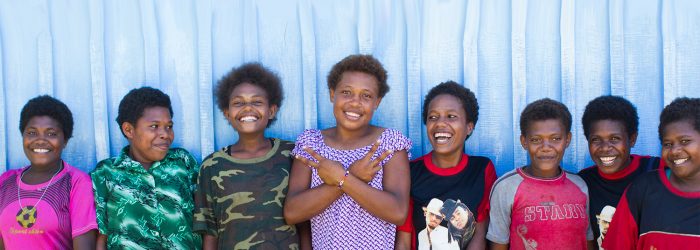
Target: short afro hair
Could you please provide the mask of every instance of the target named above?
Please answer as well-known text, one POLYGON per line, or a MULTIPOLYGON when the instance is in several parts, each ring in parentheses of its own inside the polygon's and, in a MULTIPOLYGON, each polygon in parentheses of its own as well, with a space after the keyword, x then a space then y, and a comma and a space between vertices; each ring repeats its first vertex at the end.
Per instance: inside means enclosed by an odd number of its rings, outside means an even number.
MULTIPOLYGON (((280 78, 272 71, 258 63, 247 63, 233 69, 219 80, 215 89, 215 96, 219 109, 224 112, 228 110, 231 94, 236 87, 244 83, 248 83, 261 88, 265 91, 270 105, 274 105, 280 108, 283 100, 283 91, 280 78)), ((268 121, 267 128, 277 119, 274 117, 268 121)))
POLYGON ((617 96, 600 96, 589 102, 586 107, 582 117, 582 124, 585 136, 588 140, 591 131, 591 127, 595 122, 603 120, 612 120, 621 122, 624 126, 628 136, 630 137, 634 134, 638 133, 639 120, 636 108, 633 104, 623 97, 617 96))
MULTIPOLYGON (((119 105, 118 114, 116 121, 120 127, 125 122, 135 125, 140 117, 142 117, 145 109, 153 107, 160 107, 167 108, 172 118, 173 116, 173 110, 171 105, 171 101, 168 95, 157 89, 150 87, 140 87, 142 88, 133 89, 126 94, 122 99, 119 105)), ((122 130, 122 134, 125 136, 122 130)))
POLYGON ((387 72, 379 61, 370 55, 351 55, 346 57, 334 65, 327 77, 327 81, 329 90, 335 90, 342 77, 342 74, 346 72, 362 72, 374 76, 378 82, 378 94, 381 99, 388 93, 390 88, 387 83, 387 72))
POLYGON ((662 110, 660 117, 660 123, 658 129, 659 135, 659 139, 663 140, 664 131, 666 126, 672 123, 680 121, 685 121, 690 122, 695 130, 700 133, 700 98, 679 97, 674 100, 662 110))
POLYGON ((558 119, 564 127, 567 133, 570 133, 572 124, 572 116, 568 109, 563 103, 547 98, 543 98, 528 104, 521 114, 520 121, 520 129, 522 135, 526 135, 527 130, 531 124, 537 121, 542 121, 552 119, 558 119))
MULTIPOLYGON (((422 116, 423 124, 426 124, 428 113, 428 107, 431 101, 436 97, 443 94, 450 95, 458 99, 467 116, 466 117, 467 123, 471 122, 476 125, 478 118, 479 106, 474 93, 469 89, 453 81, 447 81, 434 86, 425 97, 423 104, 422 116)), ((467 138, 472 135, 468 135, 467 138)))
POLYGON ((74 122, 72 113, 68 107, 64 103, 59 100, 47 95, 42 95, 31 99, 25 104, 21 111, 19 129, 22 134, 32 117, 47 116, 59 123, 63 132, 64 140, 68 140, 72 137, 74 122))

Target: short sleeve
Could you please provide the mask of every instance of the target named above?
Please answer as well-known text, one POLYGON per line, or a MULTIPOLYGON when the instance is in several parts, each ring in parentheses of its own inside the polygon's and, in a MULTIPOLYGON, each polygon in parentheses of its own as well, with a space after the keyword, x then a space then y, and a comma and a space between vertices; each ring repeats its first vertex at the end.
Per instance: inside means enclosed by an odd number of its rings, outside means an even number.
MULTIPOLYGON (((401 133, 400 131, 392 129, 386 129, 380 138, 381 143, 377 151, 377 156, 384 152, 384 151, 391 150, 395 152, 405 150, 407 153, 409 159, 412 157, 410 151, 412 147, 412 141, 401 133)), ((379 165, 384 165, 394 156, 391 154, 383 160, 379 165)))
POLYGON ((96 167, 91 173, 90 176, 92 180, 92 188, 94 196, 96 216, 99 232, 101 234, 106 235, 109 233, 107 228, 108 224, 106 212, 107 203, 109 202, 108 195, 107 178, 108 170, 105 169, 108 161, 111 161, 108 159, 100 162, 96 167))
POLYGON ((75 169, 71 169, 72 186, 71 186, 69 206, 69 213, 71 224, 71 233, 73 238, 81 235, 91 230, 97 229, 98 227, 96 220, 96 215, 92 182, 88 175, 75 169))
POLYGON ((203 232, 209 235, 218 236, 217 219, 213 211, 215 204, 213 197, 214 195, 212 188, 211 174, 210 174, 213 164, 212 158, 215 156, 211 155, 204 160, 197 177, 196 188, 194 192, 195 207, 193 219, 193 231, 201 233, 203 232))
POLYGON ((629 188, 625 192, 619 202, 608 229, 606 236, 603 241, 602 246, 606 249, 634 249, 637 244, 639 232, 636 220, 632 214, 630 209, 630 205, 628 199, 628 194, 629 188))
POLYGON ((513 171, 512 171, 497 181, 493 188, 490 198, 489 215, 490 219, 489 223, 488 232, 486 238, 491 241, 500 244, 508 244, 510 239, 511 212, 516 191, 522 179, 513 171))
POLYGON ((497 177, 493 163, 489 160, 485 170, 484 179, 484 193, 481 201, 477 209, 478 213, 478 217, 476 219, 477 222, 482 222, 489 218, 490 197, 491 190, 497 178, 497 177))
POLYGON ((413 224, 413 199, 410 199, 409 202, 408 211, 406 219, 403 225, 397 226, 397 231, 407 232, 408 233, 412 233, 414 225, 413 224))
POLYGON ((315 147, 319 140, 323 139, 319 137, 322 136, 321 135, 319 130, 307 129, 298 136, 295 142, 295 145, 292 151, 292 155, 295 156, 303 157, 307 159, 316 160, 304 150, 305 147, 309 147, 313 149, 317 149, 315 147))

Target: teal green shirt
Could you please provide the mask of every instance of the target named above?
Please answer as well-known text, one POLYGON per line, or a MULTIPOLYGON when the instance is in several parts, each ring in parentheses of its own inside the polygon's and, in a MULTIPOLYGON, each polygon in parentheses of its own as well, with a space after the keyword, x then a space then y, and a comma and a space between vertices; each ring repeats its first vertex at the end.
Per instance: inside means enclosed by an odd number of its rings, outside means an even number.
POLYGON ((200 235, 192 231, 194 205, 193 194, 198 173, 198 164, 191 154, 184 149, 176 148, 170 149, 164 159, 155 163, 147 170, 138 162, 131 159, 128 154, 130 146, 126 146, 118 156, 100 161, 91 173, 95 198, 99 233, 107 235, 107 249, 201 249, 201 239, 200 235))

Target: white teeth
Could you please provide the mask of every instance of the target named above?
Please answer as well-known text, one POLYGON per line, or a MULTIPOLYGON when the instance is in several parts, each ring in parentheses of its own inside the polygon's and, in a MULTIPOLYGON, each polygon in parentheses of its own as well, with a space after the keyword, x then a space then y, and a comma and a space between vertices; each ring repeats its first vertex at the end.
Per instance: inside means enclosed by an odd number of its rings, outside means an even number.
POLYGON ((258 120, 259 119, 253 116, 245 116, 239 119, 242 122, 253 122, 258 120))
POLYGON ((360 114, 353 112, 345 112, 345 114, 351 117, 358 118, 360 117, 360 114))
POLYGON ((688 160, 688 158, 682 158, 684 159, 679 159, 673 160, 673 161, 675 165, 679 165, 682 164, 688 160))
POLYGON ((448 133, 440 132, 434 134, 434 138, 436 139, 436 142, 440 144, 445 143, 452 137, 452 134, 448 133))
POLYGON ((600 157, 600 159, 605 166, 609 166, 613 164, 614 160, 618 157, 612 156, 610 157, 600 157))
POLYGON ((33 152, 38 153, 47 153, 51 150, 47 149, 33 149, 33 152))

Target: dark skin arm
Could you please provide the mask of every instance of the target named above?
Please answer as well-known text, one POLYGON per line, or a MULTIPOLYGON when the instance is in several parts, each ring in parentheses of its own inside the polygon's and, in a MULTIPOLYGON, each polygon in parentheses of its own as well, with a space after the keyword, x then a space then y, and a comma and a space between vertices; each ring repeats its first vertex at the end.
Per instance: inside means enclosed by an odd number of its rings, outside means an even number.
POLYGON ((311 229, 309 220, 296 225, 298 234, 300 238, 300 250, 312 250, 311 233, 311 229))
POLYGON ((500 244, 492 242, 490 244, 490 249, 493 250, 508 250, 509 248, 509 244, 500 244))
MULTIPOLYGON (((297 157, 294 161, 290 175, 289 188, 284 207, 284 215, 285 219, 288 224, 296 224, 308 220, 312 217, 319 214, 342 195, 349 184, 354 181, 356 185, 364 186, 365 190, 371 189, 370 192, 376 194, 374 191, 386 192, 392 189, 386 186, 396 184, 387 184, 387 175, 392 176, 385 171, 384 180, 385 191, 378 190, 368 185, 378 170, 382 169, 377 165, 393 152, 387 151, 374 160, 370 160, 372 155, 377 151, 379 143, 375 143, 366 156, 352 164, 349 169, 350 173, 346 179, 342 190, 338 188, 338 182, 345 176, 345 171, 340 163, 335 161, 329 160, 319 155, 309 148, 304 149, 318 162, 311 161, 302 157, 297 157), (326 185, 320 185, 310 189, 311 177, 312 171, 308 166, 316 167, 319 175, 326 185)), ((354 199, 364 208, 374 215, 371 210, 367 208, 355 197, 348 193, 354 199)), ((384 169, 388 169, 392 162, 399 162, 393 159, 399 157, 394 156, 384 169)), ((406 206, 408 203, 408 186, 406 186, 406 206)), ((406 211, 402 211, 403 217, 405 217, 406 211)), ((408 164, 406 158, 406 174, 408 164)), ((407 174, 405 178, 408 183, 407 174)))
POLYGON ((590 250, 594 250, 598 249, 596 242, 592 240, 588 240, 590 241, 587 241, 587 249, 590 250))
POLYGON ((91 230, 74 238, 73 239, 73 249, 79 250, 88 249, 95 249, 96 247, 96 238, 97 230, 91 230))
POLYGON ((0 237, 0 250, 4 250, 5 249, 4 245, 1 234, 0 237))
POLYGON ((214 236, 206 234, 203 234, 202 236, 203 250, 213 250, 218 249, 218 238, 214 236))
POLYGON ((99 250, 106 250, 107 239, 107 235, 101 234, 98 233, 97 240, 96 249, 99 250))
POLYGON ((396 233, 395 250, 410 250, 411 248, 411 233, 408 232, 398 231, 396 233))
POLYGON ((475 232, 467 248, 469 250, 481 250, 486 249, 487 246, 485 237, 488 227, 489 220, 487 219, 485 220, 477 223, 476 226, 475 232))

